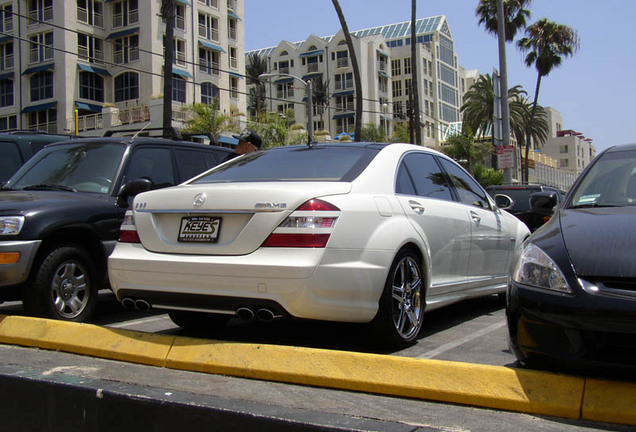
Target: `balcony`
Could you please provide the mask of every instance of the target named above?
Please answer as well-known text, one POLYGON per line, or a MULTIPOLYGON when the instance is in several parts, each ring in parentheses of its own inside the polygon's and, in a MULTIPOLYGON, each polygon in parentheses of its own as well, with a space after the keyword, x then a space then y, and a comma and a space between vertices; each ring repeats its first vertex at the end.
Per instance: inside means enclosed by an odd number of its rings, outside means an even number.
POLYGON ((119 119, 122 124, 129 124, 133 123, 146 122, 150 120, 150 110, 148 105, 143 104, 138 106, 119 108, 119 119))
POLYGON ((313 62, 315 63, 308 63, 307 66, 307 72, 309 73, 318 72, 319 68, 319 66, 317 62, 313 62))
POLYGON ((14 68, 15 60, 13 55, 8 55, 0 57, 0 70, 4 70, 3 71, 12 69, 14 68))
MULTIPOLYGON (((77 128, 78 132, 83 132, 93 130, 99 130, 104 128, 103 123, 103 117, 101 113, 99 114, 94 114, 79 116, 77 120, 77 128)), ((76 126, 75 123, 75 119, 67 119, 67 124, 66 129, 70 131, 75 131, 76 126)))
POLYGON ((347 57, 337 58, 337 68, 344 68, 349 67, 349 58, 347 57))
POLYGON ((8 16, 10 17, 5 17, 4 20, 0 21, 0 32, 9 33, 13 31, 13 21, 12 16, 8 16))
POLYGON ((208 62, 204 60, 200 60, 199 66, 199 70, 202 72, 210 75, 219 76, 220 66, 218 62, 208 62))

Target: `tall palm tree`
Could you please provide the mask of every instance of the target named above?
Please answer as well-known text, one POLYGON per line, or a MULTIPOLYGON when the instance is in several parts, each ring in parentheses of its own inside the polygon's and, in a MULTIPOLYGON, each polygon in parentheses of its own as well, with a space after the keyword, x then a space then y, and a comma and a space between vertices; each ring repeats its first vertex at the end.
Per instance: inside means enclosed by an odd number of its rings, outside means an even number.
POLYGON ((412 96, 412 103, 411 108, 413 127, 415 133, 414 139, 414 143, 418 145, 422 145, 422 136, 419 103, 419 97, 417 73, 418 62, 417 57, 417 48, 420 46, 417 43, 416 18, 416 0, 412 0, 411 15, 411 76, 412 74, 411 84, 412 88, 410 93, 412 96))
MULTIPOLYGON (((504 24, 505 41, 509 42, 513 41, 518 31, 526 27, 526 19, 530 17, 530 12, 527 8, 530 4, 532 0, 503 0, 504 14, 506 18, 504 24)), ((478 23, 484 25, 488 33, 498 35, 497 4, 497 0, 480 0, 475 13, 479 19, 478 23)))
POLYGON ((348 29, 347 23, 338 0, 332 0, 332 1, 340 22, 348 48, 352 63, 353 75, 355 83, 356 105, 355 125, 354 136, 355 141, 361 141, 362 137, 361 135, 362 125, 363 100, 361 76, 358 62, 351 35, 348 29))
POLYGON ((537 71, 537 80, 533 104, 527 131, 525 173, 525 180, 528 181, 529 173, 528 159, 531 141, 532 126, 537 109, 537 103, 542 77, 546 76, 555 68, 560 66, 564 57, 572 56, 579 49, 579 40, 577 32, 573 29, 565 25, 556 23, 544 18, 526 28, 526 36, 517 42, 517 47, 526 54, 524 61, 528 67, 534 66, 537 71))
POLYGON ((172 101, 173 79, 172 75, 174 42, 174 0, 162 0, 161 9, 161 14, 166 26, 164 38, 164 58, 163 75, 164 79, 163 88, 163 120, 164 136, 167 132, 172 126, 172 101))
MULTIPOLYGON (((259 78, 260 75, 268 72, 268 67, 266 58, 259 55, 255 52, 253 52, 248 54, 246 61, 246 75, 247 83, 254 85, 255 90, 253 96, 254 109, 255 109, 257 118, 260 116, 265 99, 265 85, 259 78)), ((249 95, 253 95, 251 91, 249 95)))
POLYGON ((531 136, 534 142, 542 144, 547 140, 549 133, 549 126, 545 109, 541 106, 537 106, 536 111, 535 118, 532 125, 530 126, 531 111, 533 106, 525 95, 520 95, 510 100, 511 126, 511 132, 516 138, 519 145, 525 144, 527 129, 532 127, 531 136))

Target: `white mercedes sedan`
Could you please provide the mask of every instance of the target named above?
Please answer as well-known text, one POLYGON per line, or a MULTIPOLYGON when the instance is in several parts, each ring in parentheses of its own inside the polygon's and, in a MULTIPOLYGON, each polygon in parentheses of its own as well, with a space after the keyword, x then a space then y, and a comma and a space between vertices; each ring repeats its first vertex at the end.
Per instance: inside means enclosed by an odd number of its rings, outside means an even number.
POLYGON ((221 325, 233 317, 249 320, 303 319, 367 323, 384 346, 403 347, 414 342, 422 326, 423 312, 472 297, 503 293, 506 287, 508 270, 518 246, 530 234, 525 224, 507 212, 498 208, 486 192, 457 162, 434 150, 407 144, 337 143, 281 147, 249 154, 230 161, 180 185, 137 195, 125 218, 118 243, 108 262, 109 277, 115 294, 125 307, 165 309, 177 325, 189 329, 221 325))

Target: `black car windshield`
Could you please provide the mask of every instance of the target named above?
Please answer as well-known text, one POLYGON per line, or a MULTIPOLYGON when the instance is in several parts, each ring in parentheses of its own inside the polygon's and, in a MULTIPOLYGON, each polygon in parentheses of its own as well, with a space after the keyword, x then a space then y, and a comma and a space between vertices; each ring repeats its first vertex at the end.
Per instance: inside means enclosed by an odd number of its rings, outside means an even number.
POLYGON ((347 182, 355 179, 378 153, 379 149, 359 146, 315 146, 311 148, 305 146, 301 147, 285 147, 252 153, 236 159, 227 164, 218 167, 192 182, 194 184, 224 182, 283 181, 327 181, 334 182, 343 181, 347 182))
POLYGON ((29 164, 24 167, 11 180, 10 188, 15 189, 44 190, 64 190, 107 194, 109 191, 125 150, 125 145, 88 143, 49 148, 37 153, 29 164))
POLYGON ((571 199, 567 206, 569 208, 627 206, 636 206, 636 150, 625 150, 623 151, 610 151, 600 156, 585 174, 574 191, 571 199))

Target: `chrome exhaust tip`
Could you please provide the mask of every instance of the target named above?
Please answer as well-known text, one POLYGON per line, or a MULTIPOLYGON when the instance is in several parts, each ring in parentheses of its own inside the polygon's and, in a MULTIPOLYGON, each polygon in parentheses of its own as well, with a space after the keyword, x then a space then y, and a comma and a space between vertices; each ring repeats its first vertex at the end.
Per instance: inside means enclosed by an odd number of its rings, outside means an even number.
POLYGON ((121 301, 122 306, 126 309, 135 309, 135 302, 132 298, 126 297, 127 298, 123 298, 121 301))
POLYGON ((253 320, 255 316, 254 312, 250 309, 249 308, 241 307, 236 310, 236 315, 241 319, 244 321, 248 322, 253 320))
POLYGON ((135 301, 135 308, 142 311, 147 311, 151 309, 151 307, 150 303, 145 300, 141 299, 139 299, 135 301))
POLYGON ((268 309, 258 309, 256 313, 257 318, 261 321, 266 322, 271 322, 275 319, 281 317, 274 314, 276 313, 268 309))

